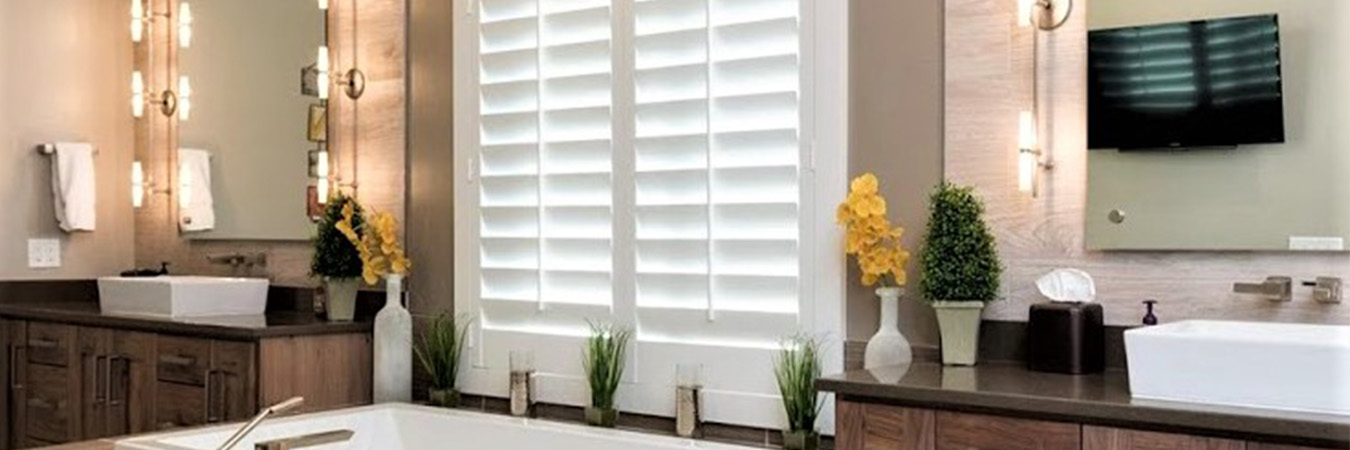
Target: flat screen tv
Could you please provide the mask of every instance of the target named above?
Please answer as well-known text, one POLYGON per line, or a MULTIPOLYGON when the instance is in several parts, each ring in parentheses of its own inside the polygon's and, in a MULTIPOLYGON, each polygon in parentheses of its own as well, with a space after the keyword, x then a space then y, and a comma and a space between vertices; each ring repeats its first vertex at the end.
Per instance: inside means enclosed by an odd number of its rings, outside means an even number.
POLYGON ((1131 150, 1230 147, 1246 144, 1282 143, 1285 139, 1279 23, 1277 14, 1097 30, 1089 32, 1088 148, 1131 150))

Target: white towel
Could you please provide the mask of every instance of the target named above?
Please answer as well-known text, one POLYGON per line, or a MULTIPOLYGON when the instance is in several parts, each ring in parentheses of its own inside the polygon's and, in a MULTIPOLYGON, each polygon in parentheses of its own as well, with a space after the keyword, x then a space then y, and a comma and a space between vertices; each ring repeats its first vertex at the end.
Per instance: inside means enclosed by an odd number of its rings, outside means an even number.
POLYGON ((180 229, 185 232, 197 232, 213 230, 215 223, 214 203, 211 186, 211 154, 205 150, 189 149, 180 149, 178 154, 179 166, 179 201, 180 229))
POLYGON ((56 143, 55 152, 51 157, 54 206, 56 219, 60 228, 68 233, 80 231, 94 231, 96 223, 96 186, 94 152, 92 145, 85 143, 56 143))

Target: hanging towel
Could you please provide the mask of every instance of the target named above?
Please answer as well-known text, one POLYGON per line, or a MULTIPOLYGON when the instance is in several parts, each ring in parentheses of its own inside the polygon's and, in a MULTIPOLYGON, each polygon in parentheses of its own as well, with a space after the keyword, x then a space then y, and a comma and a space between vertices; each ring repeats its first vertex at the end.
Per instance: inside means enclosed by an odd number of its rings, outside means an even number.
POLYGON ((214 203, 211 187, 211 154, 205 150, 191 149, 180 149, 178 157, 179 163, 179 221, 180 229, 185 232, 197 232, 213 230, 215 223, 214 203))
POLYGON ((52 158, 52 176, 55 217, 60 228, 65 232, 94 231, 96 223, 96 186, 94 152, 92 145, 85 143, 57 143, 52 158))

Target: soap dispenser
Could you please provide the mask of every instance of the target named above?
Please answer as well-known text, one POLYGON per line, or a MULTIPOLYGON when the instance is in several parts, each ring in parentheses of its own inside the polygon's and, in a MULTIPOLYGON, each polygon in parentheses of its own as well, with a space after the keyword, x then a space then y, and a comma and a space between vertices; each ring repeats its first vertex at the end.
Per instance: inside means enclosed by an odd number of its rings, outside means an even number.
POLYGON ((1154 313, 1154 308, 1158 301, 1156 300, 1150 299, 1143 302, 1146 307, 1146 313, 1142 320, 1143 325, 1148 326, 1158 325, 1158 319, 1154 313))

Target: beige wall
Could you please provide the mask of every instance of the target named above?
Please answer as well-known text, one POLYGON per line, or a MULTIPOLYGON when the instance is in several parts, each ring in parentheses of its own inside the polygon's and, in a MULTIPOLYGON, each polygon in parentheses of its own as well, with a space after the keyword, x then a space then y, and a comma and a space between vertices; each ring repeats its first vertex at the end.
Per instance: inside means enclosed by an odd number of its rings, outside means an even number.
POLYGON ((1058 267, 1080 267, 1096 276, 1099 300, 1105 306, 1108 324, 1138 324, 1143 311, 1140 302, 1151 297, 1162 301, 1158 313, 1164 321, 1197 318, 1350 324, 1350 305, 1322 305, 1312 302, 1309 288, 1296 288, 1293 304, 1277 304, 1231 293, 1234 281, 1258 281, 1269 275, 1287 275, 1302 280, 1321 275, 1350 278, 1350 254, 1301 254, 1246 252, 1148 252, 1106 253, 1085 251, 1084 225, 1087 166, 1086 135, 1086 13, 1093 1, 1075 0, 1075 14, 1064 28, 1041 36, 1042 144, 1055 159, 1056 169, 1047 175, 1041 197, 1033 199, 1017 191, 1016 171, 1017 115, 1030 91, 1025 79, 1030 73, 1030 31, 1014 27, 1014 1, 946 0, 946 139, 945 176, 957 182, 975 185, 987 203, 988 219, 996 234, 1006 269, 1004 283, 1007 300, 992 304, 984 316, 989 319, 1026 320, 1028 305, 1045 300, 1034 289, 1034 279, 1058 267))
MULTIPOLYGON (((851 7, 850 64, 850 175, 873 172, 882 180, 881 192, 887 197, 891 218, 906 228, 905 244, 914 256, 910 268, 910 286, 901 307, 901 325, 911 342, 917 345, 937 345, 937 335, 932 311, 918 296, 918 252, 927 222, 927 194, 940 180, 942 172, 943 124, 943 48, 943 18, 942 0, 853 0, 851 7)), ((877 328, 878 302, 873 290, 859 284, 856 269, 851 265, 847 299, 847 339, 865 341, 877 328)))
POLYGON ((133 140, 132 119, 128 101, 132 60, 126 20, 129 4, 125 1, 101 0, 6 0, 0 3, 0 197, 5 203, 5 213, 0 215, 0 279, 59 278, 85 278, 113 274, 130 267, 132 260, 132 219, 129 178, 133 140), (68 235, 58 230, 53 214, 49 160, 33 151, 35 144, 58 141, 89 141, 101 152, 97 157, 97 232, 68 235), (54 270, 27 270, 27 238, 61 238, 63 246, 63 268, 54 270))
POLYGON ((1272 145, 1247 145, 1231 150, 1176 152, 1121 152, 1098 150, 1089 152, 1089 181, 1087 241, 1090 248, 1117 249, 1225 249, 1288 250, 1290 236, 1350 238, 1350 137, 1350 103, 1345 101, 1350 95, 1350 60, 1342 56, 1350 47, 1350 4, 1342 0, 1101 0, 1088 11, 1088 26, 1095 29, 1277 13, 1280 17, 1287 143, 1272 145), (1125 210, 1129 218, 1122 224, 1113 224, 1106 218, 1111 209, 1125 210))

